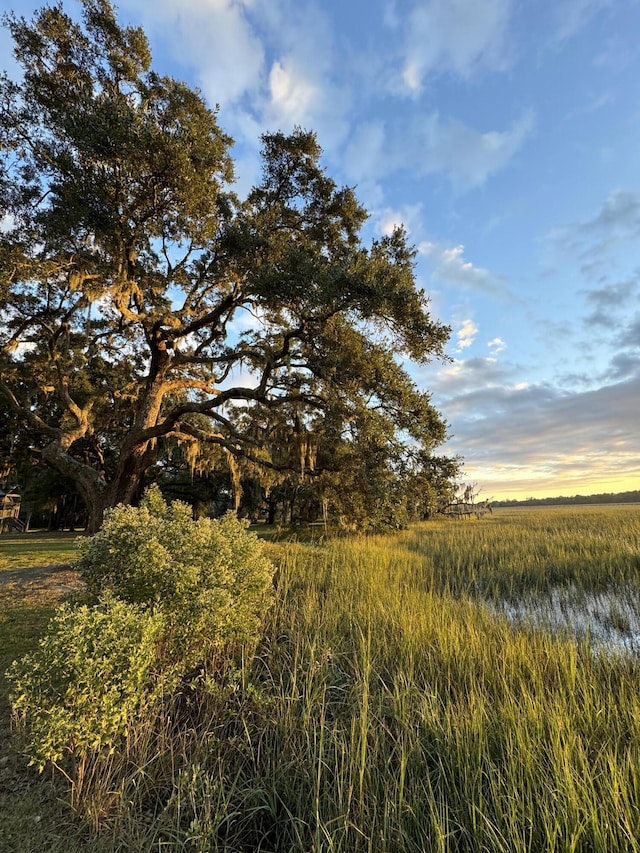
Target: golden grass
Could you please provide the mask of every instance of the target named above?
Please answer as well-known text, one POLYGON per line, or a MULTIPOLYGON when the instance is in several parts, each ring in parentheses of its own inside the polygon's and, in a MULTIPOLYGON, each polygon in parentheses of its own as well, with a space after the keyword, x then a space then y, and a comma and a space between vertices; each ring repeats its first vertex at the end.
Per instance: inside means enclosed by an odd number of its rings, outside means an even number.
POLYGON ((116 849, 219 851, 456 851, 623 853, 640 850, 640 662, 637 656, 600 652, 585 641, 510 622, 493 611, 490 603, 568 586, 585 592, 626 587, 637 591, 640 571, 640 506, 501 510, 480 521, 432 521, 394 536, 270 546, 279 564, 277 605, 269 616, 260 653, 244 669, 233 693, 205 698, 179 731, 168 715, 137 733, 120 754, 92 770, 91 784, 84 787, 82 806, 116 849))

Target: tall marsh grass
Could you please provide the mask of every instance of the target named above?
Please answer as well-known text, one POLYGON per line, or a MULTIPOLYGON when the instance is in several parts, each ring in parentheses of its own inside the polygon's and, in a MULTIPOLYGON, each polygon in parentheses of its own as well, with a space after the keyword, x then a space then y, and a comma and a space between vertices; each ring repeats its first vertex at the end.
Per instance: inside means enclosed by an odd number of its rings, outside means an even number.
POLYGON ((203 698, 188 729, 175 734, 168 716, 141 732, 93 783, 84 803, 96 823, 114 839, 114 849, 216 851, 326 851, 388 853, 434 851, 505 853, 568 851, 607 853, 640 851, 640 659, 633 654, 602 653, 586 642, 510 620, 495 610, 495 602, 567 586, 590 592, 624 584, 638 592, 640 568, 640 508, 503 511, 481 520, 426 523, 394 537, 272 546, 278 566, 276 607, 271 611, 260 653, 242 671, 238 684, 223 697, 203 698))

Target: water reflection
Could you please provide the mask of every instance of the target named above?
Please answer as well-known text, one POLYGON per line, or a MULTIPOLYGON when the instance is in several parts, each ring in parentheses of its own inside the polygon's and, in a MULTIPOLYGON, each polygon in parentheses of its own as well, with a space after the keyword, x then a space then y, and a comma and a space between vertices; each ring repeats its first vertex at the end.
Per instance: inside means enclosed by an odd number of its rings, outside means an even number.
POLYGON ((493 612, 506 616, 513 624, 526 624, 558 632, 565 632, 581 640, 588 639, 594 647, 608 651, 619 651, 636 654, 640 653, 640 597, 637 589, 627 588, 590 593, 575 587, 553 589, 550 593, 539 596, 528 596, 515 603, 511 601, 487 602, 493 612))

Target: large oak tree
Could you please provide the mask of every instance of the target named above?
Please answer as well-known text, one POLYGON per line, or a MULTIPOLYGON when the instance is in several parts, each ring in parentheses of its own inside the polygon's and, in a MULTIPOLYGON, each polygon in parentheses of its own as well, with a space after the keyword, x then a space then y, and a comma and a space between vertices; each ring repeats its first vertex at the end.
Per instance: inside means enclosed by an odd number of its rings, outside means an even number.
POLYGON ((96 528, 106 507, 136 499, 145 474, 167 440, 219 446, 225 454, 265 466, 278 466, 257 426, 281 408, 296 412, 296 424, 315 423, 325 414, 342 427, 341 441, 349 441, 349 430, 376 431, 378 445, 395 443, 427 453, 445 438, 444 421, 396 361, 397 353, 421 363, 442 355, 449 330, 429 316, 427 297, 415 288, 412 251, 400 230, 365 247, 358 234, 366 215, 350 188, 339 188, 320 166, 321 150, 311 132, 272 133, 263 138, 263 177, 244 201, 232 193, 231 142, 198 92, 151 69, 148 43, 141 29, 120 26, 108 0, 83 0, 80 24, 57 6, 41 10, 32 21, 6 17, 23 75, 19 81, 0 79, 0 397, 46 463, 77 484, 96 528))

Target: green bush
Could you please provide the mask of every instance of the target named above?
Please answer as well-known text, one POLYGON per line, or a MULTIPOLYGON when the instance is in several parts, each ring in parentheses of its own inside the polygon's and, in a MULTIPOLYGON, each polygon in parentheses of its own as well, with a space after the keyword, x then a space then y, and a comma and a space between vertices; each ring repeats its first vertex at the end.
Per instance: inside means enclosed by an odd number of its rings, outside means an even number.
POLYGON ((81 557, 78 566, 87 584, 90 605, 59 608, 36 652, 13 664, 7 675, 13 683, 12 705, 32 762, 42 768, 47 761, 57 764, 67 756, 82 758, 112 749, 135 724, 150 719, 159 699, 180 687, 194 687, 196 678, 204 674, 209 684, 231 668, 237 649, 257 644, 265 610, 271 599, 274 567, 264 554, 262 542, 231 514, 219 520, 192 520, 190 508, 181 502, 167 505, 156 487, 147 492, 139 508, 119 506, 109 512, 100 533, 80 543, 81 557))
POLYGON ((158 488, 153 487, 147 491, 139 508, 119 506, 108 513, 102 529, 93 537, 80 543, 81 557, 78 565, 93 600, 107 591, 127 602, 144 606, 163 614, 165 624, 163 652, 168 663, 182 665, 185 673, 192 668, 226 655, 239 643, 251 644, 259 638, 262 619, 271 599, 274 568, 263 552, 263 544, 232 512, 217 520, 206 519, 192 520, 190 506, 179 502, 165 503, 158 488))
POLYGON ((171 673, 159 671, 156 650, 164 628, 162 615, 106 596, 98 605, 92 607, 64 605, 58 609, 36 651, 13 663, 6 676, 13 682, 12 699, 14 715, 24 736, 26 749, 33 763, 42 769, 47 761, 57 763, 69 756, 77 758, 87 753, 111 749, 126 733, 128 728, 168 689, 173 688, 171 673))

